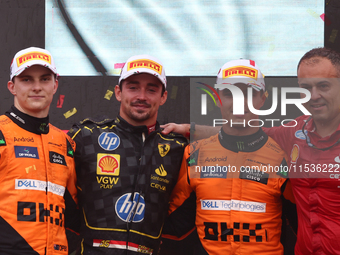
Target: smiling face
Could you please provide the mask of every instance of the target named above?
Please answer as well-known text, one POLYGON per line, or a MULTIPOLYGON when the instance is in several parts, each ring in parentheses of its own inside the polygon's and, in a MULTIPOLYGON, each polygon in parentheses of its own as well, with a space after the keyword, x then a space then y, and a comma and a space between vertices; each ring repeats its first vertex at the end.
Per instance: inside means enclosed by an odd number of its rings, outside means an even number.
POLYGON ((323 125, 328 125, 332 123, 340 123, 340 79, 337 70, 327 58, 318 57, 313 59, 313 61, 303 61, 298 68, 298 80, 299 86, 309 90, 311 94, 311 98, 309 102, 305 103, 304 105, 311 114, 316 125, 320 124, 323 125))
POLYGON ((37 118, 42 118, 48 116, 49 108, 53 98, 58 86, 58 82, 55 78, 55 76, 50 69, 39 65, 33 65, 27 69, 18 76, 14 77, 13 80, 8 82, 8 88, 14 96, 14 106, 22 112, 37 118))
MULTIPOLYGON (((221 97, 222 106, 219 104, 221 110, 222 118, 229 122, 223 126, 223 130, 228 134, 235 135, 246 135, 254 133, 259 129, 248 126, 248 121, 254 119, 258 119, 258 116, 249 111, 247 100, 248 94, 248 85, 239 83, 233 85, 241 89, 244 96, 244 115, 233 115, 233 96, 229 89, 220 90, 219 93, 220 99, 221 97)), ((253 105, 255 109, 260 109, 263 105, 265 101, 265 95, 259 91, 252 89, 252 99, 253 105)), ((251 125, 258 126, 257 122, 251 122, 251 125)))
POLYGON ((167 98, 167 90, 162 94, 163 85, 158 78, 150 74, 142 73, 140 74, 133 75, 122 81, 121 90, 118 84, 115 88, 115 94, 118 101, 121 102, 120 109, 120 116, 132 125, 136 126, 140 125, 144 125, 149 126, 155 124, 157 119, 158 110, 159 106, 164 104, 167 98))

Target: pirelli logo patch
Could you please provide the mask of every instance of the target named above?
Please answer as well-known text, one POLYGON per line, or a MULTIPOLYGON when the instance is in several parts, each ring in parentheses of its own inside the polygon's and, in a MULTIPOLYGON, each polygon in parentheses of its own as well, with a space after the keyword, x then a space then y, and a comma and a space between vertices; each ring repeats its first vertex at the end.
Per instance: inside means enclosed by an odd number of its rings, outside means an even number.
POLYGON ((17 66, 19 67, 27 62, 34 60, 42 60, 49 64, 51 64, 51 56, 47 54, 40 52, 31 52, 27 53, 18 57, 17 56, 16 62, 17 60, 17 66))
POLYGON ((244 76, 252 78, 256 80, 257 80, 258 74, 258 70, 249 67, 243 66, 235 66, 237 67, 228 68, 223 70, 222 72, 223 78, 227 78, 235 76, 244 76))
POLYGON ((129 71, 136 68, 147 68, 155 71, 160 74, 162 73, 162 66, 159 64, 155 62, 148 59, 138 59, 140 60, 135 60, 127 63, 127 71, 129 71))

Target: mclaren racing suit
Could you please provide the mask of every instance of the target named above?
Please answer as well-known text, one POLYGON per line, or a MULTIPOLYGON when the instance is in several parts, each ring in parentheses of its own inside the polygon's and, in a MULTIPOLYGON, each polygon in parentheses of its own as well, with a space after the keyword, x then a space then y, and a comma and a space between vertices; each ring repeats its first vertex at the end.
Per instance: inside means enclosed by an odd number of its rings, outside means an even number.
POLYGON ((298 229, 297 242, 295 248, 295 255, 313 254, 317 255, 325 254, 340 255, 340 245, 339 241, 340 237, 340 160, 340 124, 334 133, 326 137, 321 137, 316 131, 313 119, 309 116, 301 116, 286 125, 291 127, 285 127, 281 126, 267 129, 264 131, 270 136, 283 148, 290 157, 290 168, 289 177, 291 181, 294 195, 296 198, 296 202, 298 218, 298 229))
POLYGON ((0 236, 0 254, 22 254, 26 255, 41 254, 68 254, 68 246, 65 233, 65 227, 68 223, 66 214, 70 208, 76 209, 76 177, 73 158, 74 142, 62 131, 48 123, 48 117, 40 119, 32 117, 21 112, 13 106, 6 114, 0 116, 0 236), (65 212, 65 203, 67 208, 65 212))
POLYGON ((282 206, 281 195, 284 191, 286 197, 294 201, 289 183, 285 177, 288 169, 285 155, 278 145, 260 129, 257 133, 247 136, 229 136, 221 129, 220 133, 207 139, 195 142, 186 147, 178 181, 171 196, 170 215, 164 230, 165 234, 175 234, 179 236, 183 234, 182 230, 188 230, 185 225, 190 223, 196 217, 195 222, 200 240, 204 249, 200 254, 283 254, 283 248, 280 242, 282 206), (192 211, 197 215, 191 216, 192 211))
POLYGON ((167 213, 170 194, 177 179, 185 146, 187 142, 183 136, 171 134, 165 136, 160 133, 160 125, 156 124, 155 130, 149 134, 148 126, 132 126, 118 116, 116 120, 93 121, 88 119, 82 121, 80 125, 74 125, 69 134, 73 138, 77 145, 75 157, 78 186, 79 202, 82 212, 82 224, 80 234, 82 239, 81 246, 81 254, 157 254, 158 250, 163 223, 167 213))

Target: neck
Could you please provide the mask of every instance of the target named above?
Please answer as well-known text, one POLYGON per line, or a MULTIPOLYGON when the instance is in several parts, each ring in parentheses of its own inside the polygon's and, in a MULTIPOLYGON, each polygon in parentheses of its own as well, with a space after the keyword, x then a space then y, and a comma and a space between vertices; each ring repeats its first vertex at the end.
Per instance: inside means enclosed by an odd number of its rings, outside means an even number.
POLYGON ((33 116, 31 116, 23 112, 22 112, 14 106, 12 106, 10 110, 5 113, 12 121, 22 128, 30 132, 37 134, 47 134, 49 131, 49 118, 48 116, 44 118, 37 118, 33 116))
POLYGON ((19 111, 32 117, 39 118, 46 118, 48 115, 49 111, 49 107, 48 107, 45 109, 37 111, 38 112, 24 110, 16 101, 15 99, 14 101, 14 105, 19 111))
POLYGON ((340 120, 336 119, 333 120, 328 122, 320 121, 315 121, 314 119, 314 123, 316 128, 316 132, 322 137, 330 136, 332 134, 336 131, 340 123, 340 120))
POLYGON ((150 126, 155 125, 155 124, 157 120, 156 118, 150 118, 145 120, 139 121, 140 120, 135 120, 131 118, 125 114, 121 112, 119 113, 120 117, 122 118, 128 123, 133 126, 145 126, 149 127, 150 126))

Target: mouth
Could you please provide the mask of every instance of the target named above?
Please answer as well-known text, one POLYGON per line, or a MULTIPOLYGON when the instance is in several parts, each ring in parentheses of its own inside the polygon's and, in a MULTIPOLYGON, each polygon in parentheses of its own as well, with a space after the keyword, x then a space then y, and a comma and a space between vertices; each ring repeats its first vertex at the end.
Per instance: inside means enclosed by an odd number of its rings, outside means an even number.
POLYGON ((139 103, 132 103, 131 106, 138 109, 146 109, 150 108, 150 105, 148 104, 141 103, 143 104, 139 103))
POLYGON ((311 109, 315 110, 319 110, 326 106, 326 104, 310 104, 311 109))
POLYGON ((29 98, 34 99, 40 99, 44 98, 44 96, 40 96, 37 95, 33 96, 29 96, 29 98))

